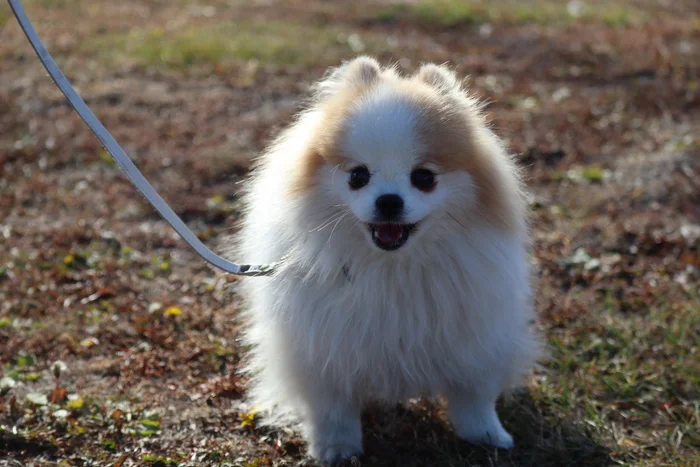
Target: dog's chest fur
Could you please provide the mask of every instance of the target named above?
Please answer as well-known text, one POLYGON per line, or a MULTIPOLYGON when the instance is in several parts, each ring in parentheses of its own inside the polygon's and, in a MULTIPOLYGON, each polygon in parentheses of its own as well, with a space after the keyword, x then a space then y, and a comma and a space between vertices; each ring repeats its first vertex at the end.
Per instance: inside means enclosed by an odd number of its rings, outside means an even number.
POLYGON ((512 309, 522 304, 522 297, 527 291, 524 265, 512 264, 509 272, 501 249, 490 251, 485 243, 481 251, 462 244, 449 252, 437 251, 434 258, 411 259, 336 263, 337 273, 319 281, 302 275, 293 268, 274 279, 274 294, 265 294, 270 300, 266 307, 270 321, 279 325, 279 336, 305 365, 316 370, 340 391, 358 399, 375 398, 392 401, 423 394, 435 394, 463 379, 466 373, 473 373, 475 378, 493 365, 501 365, 513 344, 509 341, 522 324, 521 313, 512 309), (499 325, 507 315, 513 315, 508 326, 499 325))

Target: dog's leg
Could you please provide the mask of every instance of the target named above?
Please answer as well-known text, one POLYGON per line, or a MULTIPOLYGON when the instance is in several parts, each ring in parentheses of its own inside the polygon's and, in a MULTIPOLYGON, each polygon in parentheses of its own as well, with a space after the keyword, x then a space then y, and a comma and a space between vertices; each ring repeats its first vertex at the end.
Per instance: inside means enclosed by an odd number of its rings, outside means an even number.
POLYGON ((328 398, 319 398, 311 402, 305 422, 305 433, 308 443, 308 451, 311 456, 328 463, 334 463, 362 453, 362 435, 359 408, 341 401, 328 398))
POLYGON ((486 444, 505 449, 511 449, 514 445, 512 437, 502 426, 495 409, 495 404, 499 391, 489 387, 489 383, 479 387, 474 387, 460 391, 455 391, 448 395, 448 410, 450 419, 459 437, 474 444, 486 444))

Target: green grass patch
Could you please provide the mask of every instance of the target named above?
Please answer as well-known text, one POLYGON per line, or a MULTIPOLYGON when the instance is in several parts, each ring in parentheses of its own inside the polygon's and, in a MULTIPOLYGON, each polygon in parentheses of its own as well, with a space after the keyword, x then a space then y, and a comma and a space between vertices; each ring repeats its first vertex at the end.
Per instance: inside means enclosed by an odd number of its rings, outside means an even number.
POLYGON ((156 467, 177 466, 178 464, 177 462, 171 459, 163 457, 147 454, 142 455, 142 460, 146 462, 150 465, 156 467))
POLYGON ((113 59, 114 52, 123 53, 138 65, 150 67, 162 67, 170 69, 183 69, 200 66, 219 66, 231 63, 255 61, 263 64, 280 65, 310 65, 334 63, 344 57, 360 52, 375 52, 379 47, 379 41, 345 31, 336 27, 286 22, 262 21, 243 21, 239 23, 229 22, 188 27, 180 30, 168 31, 158 28, 131 31, 128 35, 113 36, 89 46, 97 50, 102 50, 113 59))
POLYGON ((392 21, 403 18, 418 24, 451 27, 463 25, 472 25, 488 23, 555 25, 580 22, 589 23, 602 23, 612 26, 624 26, 641 22, 647 17, 631 6, 614 5, 607 2, 596 4, 582 3, 578 6, 566 1, 541 0, 490 2, 472 2, 464 0, 420 0, 412 3, 401 3, 379 11, 375 17, 381 21, 392 21))
POLYGON ((426 1, 424 0, 416 3, 411 12, 419 22, 451 26, 463 24, 479 24, 489 21, 489 10, 480 5, 475 5, 465 1, 430 0, 426 1))
POLYGON ((567 180, 574 183, 581 183, 598 184, 602 183, 612 175, 609 171, 604 169, 597 164, 587 166, 583 166, 570 169, 566 171, 553 171, 548 174, 548 179, 556 181, 567 180))
POLYGON ((624 460, 635 459, 642 465, 655 459, 682 462, 700 447, 700 440, 694 435, 700 426, 698 415, 700 370, 697 357, 700 347, 696 333, 700 326, 700 307, 696 298, 680 306, 661 303, 647 310, 634 313, 623 313, 614 305, 587 314, 568 324, 566 330, 554 331, 550 339, 552 358, 547 364, 552 372, 538 386, 538 392, 548 406, 562 418, 577 419, 612 450, 613 456, 624 460), (616 430, 620 433, 612 446, 611 432, 616 430), (654 452, 644 450, 653 446, 654 452))
POLYGON ((12 13, 10 9, 8 4, 6 2, 2 2, 0 5, 0 26, 2 26, 8 22, 12 16, 12 13))
POLYGON ((76 6, 77 3, 83 3, 75 0, 31 0, 28 2, 24 2, 32 4, 39 5, 44 8, 51 9, 64 9, 72 6, 76 6))

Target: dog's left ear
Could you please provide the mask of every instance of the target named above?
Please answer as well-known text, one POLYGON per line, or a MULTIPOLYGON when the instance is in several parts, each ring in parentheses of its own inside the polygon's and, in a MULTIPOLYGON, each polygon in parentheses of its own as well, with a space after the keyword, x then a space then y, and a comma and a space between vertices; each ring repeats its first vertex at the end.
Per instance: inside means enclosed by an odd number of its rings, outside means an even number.
POLYGON ((445 65, 424 64, 415 75, 415 79, 423 82, 445 93, 457 91, 461 88, 460 84, 455 73, 445 65))
POLYGON ((379 79, 380 71, 380 65, 375 59, 367 56, 361 56, 356 58, 347 64, 345 74, 346 79, 355 84, 362 86, 366 86, 370 85, 379 79))

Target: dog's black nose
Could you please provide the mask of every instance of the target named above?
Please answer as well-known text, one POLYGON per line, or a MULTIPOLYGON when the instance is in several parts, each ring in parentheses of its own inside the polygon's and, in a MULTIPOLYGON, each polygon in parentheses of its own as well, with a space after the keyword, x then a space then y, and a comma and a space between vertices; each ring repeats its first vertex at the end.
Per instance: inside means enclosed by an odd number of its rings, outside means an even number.
POLYGON ((393 194, 385 194, 378 197, 375 203, 377 212, 383 217, 389 221, 398 217, 402 214, 404 206, 403 200, 399 195, 393 194))

